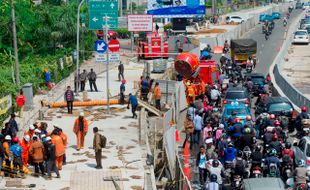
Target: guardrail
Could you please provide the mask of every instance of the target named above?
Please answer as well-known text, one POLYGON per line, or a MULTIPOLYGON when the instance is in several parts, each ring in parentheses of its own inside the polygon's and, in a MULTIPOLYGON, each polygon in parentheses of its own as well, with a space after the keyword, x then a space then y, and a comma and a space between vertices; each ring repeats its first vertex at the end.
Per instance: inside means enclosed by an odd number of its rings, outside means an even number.
POLYGON ((295 106, 298 109, 303 106, 305 106, 310 107, 310 99, 306 97, 296 88, 285 79, 285 77, 281 71, 280 66, 281 68, 281 63, 285 61, 285 59, 288 55, 288 51, 291 45, 293 39, 293 35, 292 34, 297 27, 298 29, 299 22, 298 22, 302 17, 305 14, 301 14, 293 23, 287 32, 288 33, 288 37, 284 42, 279 52, 269 70, 270 76, 275 88, 281 96, 286 96, 295 106))

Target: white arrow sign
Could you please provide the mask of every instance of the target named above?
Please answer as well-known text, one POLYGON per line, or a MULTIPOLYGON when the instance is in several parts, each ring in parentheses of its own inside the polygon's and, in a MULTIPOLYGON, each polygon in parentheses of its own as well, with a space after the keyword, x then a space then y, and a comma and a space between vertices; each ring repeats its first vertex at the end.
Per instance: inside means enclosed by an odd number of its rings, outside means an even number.
POLYGON ((95 22, 99 20, 99 18, 98 20, 95 16, 92 20, 95 22))
POLYGON ((115 3, 111 3, 110 5, 112 9, 113 9, 115 5, 113 4, 115 3))
POLYGON ((105 44, 103 41, 102 43, 98 43, 97 46, 97 51, 100 50, 98 51, 103 51, 105 46, 105 44))

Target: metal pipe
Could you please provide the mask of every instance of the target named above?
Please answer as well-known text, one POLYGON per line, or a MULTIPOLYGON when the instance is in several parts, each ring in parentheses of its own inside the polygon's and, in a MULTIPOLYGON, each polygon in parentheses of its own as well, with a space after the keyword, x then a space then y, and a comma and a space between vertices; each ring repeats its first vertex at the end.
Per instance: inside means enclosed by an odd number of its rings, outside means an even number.
MULTIPOLYGON (((110 114, 110 100, 109 93, 110 95, 109 90, 109 50, 107 49, 106 53, 107 57, 106 72, 106 82, 107 88, 106 86, 107 100, 107 114, 110 114)), ((108 42, 108 17, 106 13, 105 18, 105 41, 108 42)))
MULTIPOLYGON (((76 67, 77 77, 77 83, 79 80, 79 46, 80 30, 80 10, 82 5, 85 1, 86 0, 82 0, 78 6, 77 19, 77 37, 76 41, 77 39, 76 46, 77 55, 76 60, 76 65, 77 69, 76 67)), ((76 93, 77 93, 78 96, 79 89, 78 88, 76 93)), ((77 89, 79 86, 80 85, 77 85, 77 89)))

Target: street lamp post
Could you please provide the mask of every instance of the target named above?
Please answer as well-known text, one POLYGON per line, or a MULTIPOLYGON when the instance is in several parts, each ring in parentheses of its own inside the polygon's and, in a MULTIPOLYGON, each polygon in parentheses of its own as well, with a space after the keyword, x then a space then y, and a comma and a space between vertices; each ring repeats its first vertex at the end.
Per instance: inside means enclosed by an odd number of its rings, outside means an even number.
MULTIPOLYGON (((79 48, 80 32, 80 10, 82 5, 85 1, 86 0, 82 0, 78 6, 77 17, 77 37, 76 48, 77 52, 76 59, 76 70, 77 78, 75 82, 78 82, 79 80, 79 48)), ((76 92, 78 96, 79 87, 78 83, 76 86, 77 88, 76 92)))

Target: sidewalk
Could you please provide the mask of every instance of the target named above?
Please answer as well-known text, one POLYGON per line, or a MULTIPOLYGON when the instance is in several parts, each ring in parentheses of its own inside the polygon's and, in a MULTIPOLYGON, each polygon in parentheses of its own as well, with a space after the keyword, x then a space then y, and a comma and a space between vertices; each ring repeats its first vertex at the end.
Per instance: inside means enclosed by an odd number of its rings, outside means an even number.
POLYGON ((288 50, 289 53, 286 60, 279 67, 281 71, 285 78, 290 83, 296 88, 305 96, 310 99, 310 65, 309 67, 310 58, 309 45, 292 45, 289 51, 288 50))
MULTIPOLYGON (((145 176, 148 168, 145 166, 146 160, 146 146, 139 143, 139 125, 137 119, 132 119, 131 110, 126 109, 127 105, 113 105, 111 108, 111 115, 106 114, 106 106, 90 107, 74 107, 73 111, 73 115, 68 115, 65 108, 55 108, 49 109, 45 122, 48 122, 48 132, 53 129, 52 125, 56 123, 59 124, 68 137, 68 145, 66 151, 67 163, 60 172, 61 179, 46 180, 41 177, 37 178, 29 176, 22 180, 22 185, 33 184, 37 184, 35 189, 46 190, 62 189, 83 190, 111 190, 115 188, 111 180, 112 176, 121 181, 116 181, 122 190, 127 190, 131 189, 136 190, 143 189, 145 181, 145 176), (88 133, 85 139, 85 148, 76 152, 76 137, 72 130, 74 121, 78 116, 80 111, 84 111, 86 117, 90 124, 88 133), (93 139, 92 127, 98 127, 100 133, 107 137, 107 146, 103 151, 103 156, 102 160, 103 166, 103 170, 95 170, 95 163, 94 150, 92 149, 93 139)), ((128 58, 123 58, 125 70, 124 74, 127 82, 125 95, 133 91, 134 82, 138 80, 144 69, 144 65, 129 61, 128 58)), ((98 75, 97 85, 99 92, 88 92, 88 97, 93 100, 106 99, 106 77, 105 72, 98 75)), ((117 96, 119 92, 118 69, 113 67, 110 71, 110 92, 112 96, 117 96)), ((95 65, 94 59, 80 68, 94 68, 95 71, 102 71, 105 65, 95 65)), ((63 101, 63 89, 59 89, 57 96, 54 91, 55 100, 59 101, 63 101)), ((38 107, 41 96, 35 96, 36 104, 38 107)), ((163 74, 152 74, 151 78, 159 78, 163 74)), ((63 88, 74 81, 70 80, 63 83, 63 88)), ((0 190, 4 187, 4 183, 8 178, 0 182, 0 190)), ((85 89, 90 90, 88 82, 85 89)))

